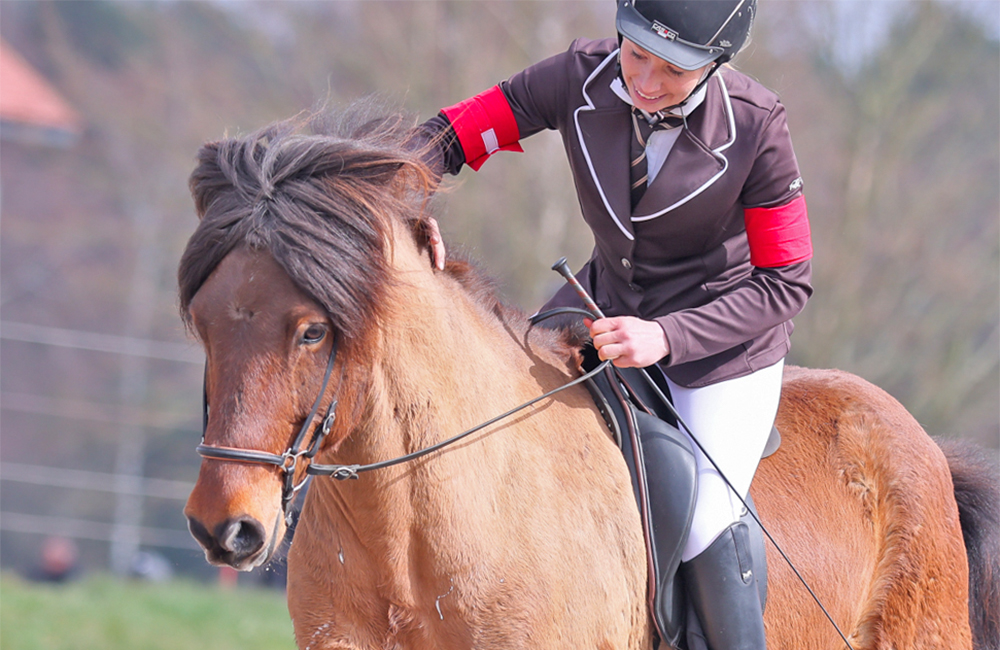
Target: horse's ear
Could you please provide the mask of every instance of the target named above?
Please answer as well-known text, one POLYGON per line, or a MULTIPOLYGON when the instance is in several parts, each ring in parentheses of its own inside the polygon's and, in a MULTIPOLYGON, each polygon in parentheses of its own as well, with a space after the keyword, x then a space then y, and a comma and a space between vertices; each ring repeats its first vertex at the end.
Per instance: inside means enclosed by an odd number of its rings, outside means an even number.
POLYGON ((204 144, 200 149, 197 155, 198 164, 189 179, 189 188, 193 197, 197 214, 199 219, 203 218, 208 208, 223 190, 232 189, 232 184, 223 172, 219 163, 219 158, 222 141, 215 141, 204 144))

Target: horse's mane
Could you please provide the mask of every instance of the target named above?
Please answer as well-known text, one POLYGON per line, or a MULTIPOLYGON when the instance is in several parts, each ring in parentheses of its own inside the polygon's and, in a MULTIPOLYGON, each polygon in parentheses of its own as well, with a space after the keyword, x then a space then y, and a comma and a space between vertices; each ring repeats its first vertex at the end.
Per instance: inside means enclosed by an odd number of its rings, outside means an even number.
MULTIPOLYGON (((381 106, 363 103, 338 115, 326 114, 278 122, 245 136, 225 138, 202 146, 189 184, 200 221, 183 254, 178 271, 181 316, 190 328, 189 306, 195 294, 226 255, 238 248, 268 251, 299 288, 325 309, 335 328, 349 340, 358 338, 366 324, 381 319, 391 281, 385 262, 393 217, 409 225, 419 247, 428 246, 427 203, 436 188, 437 176, 425 162, 428 143, 415 135, 414 121, 397 112, 385 114, 381 106)), ((503 303, 492 281, 469 262, 450 254, 446 269, 486 311, 504 320, 525 320, 523 315, 503 303)), ((557 335, 554 345, 576 344, 557 335)))
POLYGON ((356 107, 340 116, 324 115, 278 122, 243 137, 230 137, 203 145, 189 183, 200 222, 187 245, 178 270, 181 315, 187 323, 190 300, 227 254, 240 247, 268 251, 296 285, 325 309, 337 329, 352 338, 373 316, 378 319, 388 279, 384 262, 390 239, 390 216, 407 222, 421 245, 426 245, 426 205, 436 179, 421 158, 420 141, 413 139, 413 122, 400 114, 373 117, 370 110, 356 107))

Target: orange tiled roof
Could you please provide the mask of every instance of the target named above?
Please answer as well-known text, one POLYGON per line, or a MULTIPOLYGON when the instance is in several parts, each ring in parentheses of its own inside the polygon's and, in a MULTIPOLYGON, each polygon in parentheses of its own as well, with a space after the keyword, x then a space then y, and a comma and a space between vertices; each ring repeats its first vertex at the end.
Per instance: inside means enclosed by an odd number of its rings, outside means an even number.
POLYGON ((62 129, 74 132, 81 131, 81 120, 79 115, 55 89, 15 51, 0 40, 0 119, 45 127, 62 129))

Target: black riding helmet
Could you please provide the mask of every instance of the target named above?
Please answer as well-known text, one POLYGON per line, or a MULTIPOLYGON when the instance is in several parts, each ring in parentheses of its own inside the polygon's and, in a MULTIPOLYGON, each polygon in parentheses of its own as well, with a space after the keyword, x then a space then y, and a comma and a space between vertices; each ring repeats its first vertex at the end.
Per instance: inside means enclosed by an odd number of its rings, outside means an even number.
POLYGON ((756 8, 756 0, 618 0, 616 23, 618 34, 683 70, 696 70, 714 61, 718 66, 730 60, 745 43, 750 32, 756 8))
POLYGON ((617 0, 616 27, 620 38, 626 38, 651 53, 677 67, 686 70, 696 70, 713 62, 714 66, 690 94, 697 92, 718 68, 736 55, 746 42, 751 29, 756 9, 757 0, 617 0))

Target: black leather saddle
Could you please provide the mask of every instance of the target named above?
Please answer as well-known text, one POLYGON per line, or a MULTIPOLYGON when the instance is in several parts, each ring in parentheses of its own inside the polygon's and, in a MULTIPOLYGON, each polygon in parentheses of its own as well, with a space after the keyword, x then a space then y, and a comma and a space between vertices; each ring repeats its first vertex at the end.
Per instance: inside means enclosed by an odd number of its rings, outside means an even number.
MULTIPOLYGON (((669 397, 669 390, 660 371, 653 367, 644 378, 640 369, 621 369, 610 366, 587 382, 588 388, 620 447, 629 468, 646 541, 649 582, 649 604, 661 641, 679 650, 698 650, 688 645, 688 638, 698 638, 700 629, 697 617, 688 603, 682 577, 678 571, 681 552, 690 529, 697 489, 697 477, 694 451, 690 439, 678 429, 676 420, 648 380, 653 381, 663 396, 669 397)), ((766 561, 763 534, 754 517, 745 511, 740 523, 749 529, 749 548, 744 550, 751 558, 763 610, 766 597, 766 561)), ((584 349, 584 370, 593 370, 600 363, 593 348, 584 349)), ((774 429, 763 456, 774 452, 781 440, 774 429)), ((752 500, 747 494, 745 498, 750 509, 754 508, 752 500)))

